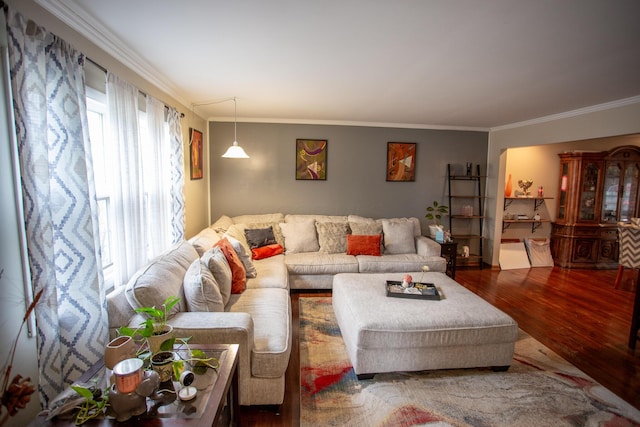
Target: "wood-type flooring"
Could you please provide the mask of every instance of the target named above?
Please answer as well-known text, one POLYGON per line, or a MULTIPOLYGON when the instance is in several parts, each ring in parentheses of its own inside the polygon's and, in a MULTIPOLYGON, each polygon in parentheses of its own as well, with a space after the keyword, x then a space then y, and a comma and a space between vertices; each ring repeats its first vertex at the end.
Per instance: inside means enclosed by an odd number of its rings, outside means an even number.
MULTIPOLYGON (((640 409, 640 342, 635 351, 627 348, 637 273, 627 269, 618 290, 613 288, 617 270, 580 270, 554 267, 511 270, 486 269, 458 270, 455 280, 513 317, 522 329, 586 373, 623 399, 640 409)), ((286 375, 286 399, 277 412, 271 407, 241 407, 241 426, 298 426, 300 413, 299 398, 298 308, 298 298, 306 296, 325 296, 331 293, 303 292, 292 291, 291 295, 293 319, 293 341, 290 361, 286 375)))

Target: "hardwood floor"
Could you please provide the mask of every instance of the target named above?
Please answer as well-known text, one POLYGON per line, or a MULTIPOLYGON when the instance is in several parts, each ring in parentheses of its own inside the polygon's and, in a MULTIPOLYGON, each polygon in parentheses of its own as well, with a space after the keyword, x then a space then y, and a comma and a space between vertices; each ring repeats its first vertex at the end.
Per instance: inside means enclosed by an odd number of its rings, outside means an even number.
MULTIPOLYGON (((529 270, 458 270, 455 280, 513 317, 522 329, 586 373, 617 395, 640 409, 640 342, 635 352, 627 347, 637 276, 628 269, 618 289, 613 288, 617 270, 568 270, 555 268, 533 268, 529 270)), ((242 426, 298 426, 300 413, 299 398, 298 309, 299 297, 331 295, 328 293, 295 292, 291 293, 293 320, 293 344, 290 362, 286 376, 286 391, 285 400, 278 414, 272 408, 242 407, 242 426)))

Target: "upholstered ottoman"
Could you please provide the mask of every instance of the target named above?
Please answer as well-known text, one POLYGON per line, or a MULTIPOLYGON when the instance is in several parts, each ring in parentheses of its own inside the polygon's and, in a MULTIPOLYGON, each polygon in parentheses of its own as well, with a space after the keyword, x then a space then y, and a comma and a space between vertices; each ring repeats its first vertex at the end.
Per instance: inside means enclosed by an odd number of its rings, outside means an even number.
POLYGON ((420 300, 390 297, 386 296, 386 280, 402 280, 403 274, 356 274, 348 273, 335 275, 333 285, 333 307, 353 368, 360 379, 370 377, 375 373, 405 371, 484 367, 491 367, 497 370, 507 370, 511 363, 519 327, 513 319, 442 273, 417 273, 411 273, 415 281, 434 283, 442 296, 441 300, 420 300))

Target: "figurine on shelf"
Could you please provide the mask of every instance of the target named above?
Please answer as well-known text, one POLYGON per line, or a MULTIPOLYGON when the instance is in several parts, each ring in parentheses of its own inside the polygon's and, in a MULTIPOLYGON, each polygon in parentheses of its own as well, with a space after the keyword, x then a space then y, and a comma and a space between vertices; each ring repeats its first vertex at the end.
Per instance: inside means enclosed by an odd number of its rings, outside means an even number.
POLYGON ((529 179, 530 180, 519 180, 518 183, 519 187, 523 190, 525 196, 528 197, 530 196, 530 192, 529 189, 533 184, 533 180, 529 179))

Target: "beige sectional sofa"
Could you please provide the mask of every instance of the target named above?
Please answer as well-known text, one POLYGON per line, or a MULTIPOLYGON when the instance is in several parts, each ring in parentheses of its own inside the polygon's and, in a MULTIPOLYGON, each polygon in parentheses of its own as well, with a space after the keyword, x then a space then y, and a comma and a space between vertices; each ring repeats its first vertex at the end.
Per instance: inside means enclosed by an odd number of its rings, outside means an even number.
POLYGON ((276 240, 286 249, 283 259, 289 275, 289 285, 291 289, 331 289, 334 275, 341 273, 374 273, 420 271, 425 264, 431 271, 444 272, 446 268, 446 260, 440 256, 440 245, 429 238, 422 236, 420 223, 417 218, 403 218, 375 219, 352 215, 345 216, 323 215, 304 215, 275 213, 262 215, 222 216, 210 227, 220 233, 227 233, 241 241, 247 228, 273 227, 276 240), (342 225, 348 234, 360 234, 381 233, 383 240, 383 248, 380 256, 362 255, 349 255, 337 244, 324 236, 336 230, 336 225, 342 225), (329 230, 327 224, 335 225, 329 230))
POLYGON ((166 297, 177 295, 182 299, 175 307, 168 323, 173 326, 175 336, 191 338, 192 343, 239 343, 239 404, 244 405, 278 405, 283 402, 285 390, 285 374, 289 361, 292 339, 290 289, 331 289, 334 274, 366 272, 370 273, 420 271, 425 264, 432 271, 445 271, 445 260, 441 258, 439 245, 421 235, 419 221, 415 218, 381 219, 377 220, 355 216, 287 215, 277 213, 230 217, 224 216, 189 240, 181 242, 138 271, 125 286, 118 287, 107 296, 110 336, 115 337, 120 326, 140 324, 143 319, 133 309, 143 306, 161 306, 166 297), (285 248, 285 253, 258 260, 250 259, 251 249, 245 237, 245 230, 272 227, 275 239, 285 248), (246 289, 240 293, 231 293, 231 272, 229 266, 225 267, 220 254, 211 248, 224 236, 231 242, 246 271, 246 289), (349 255, 343 250, 347 234, 378 233, 385 238, 379 255, 349 255))

